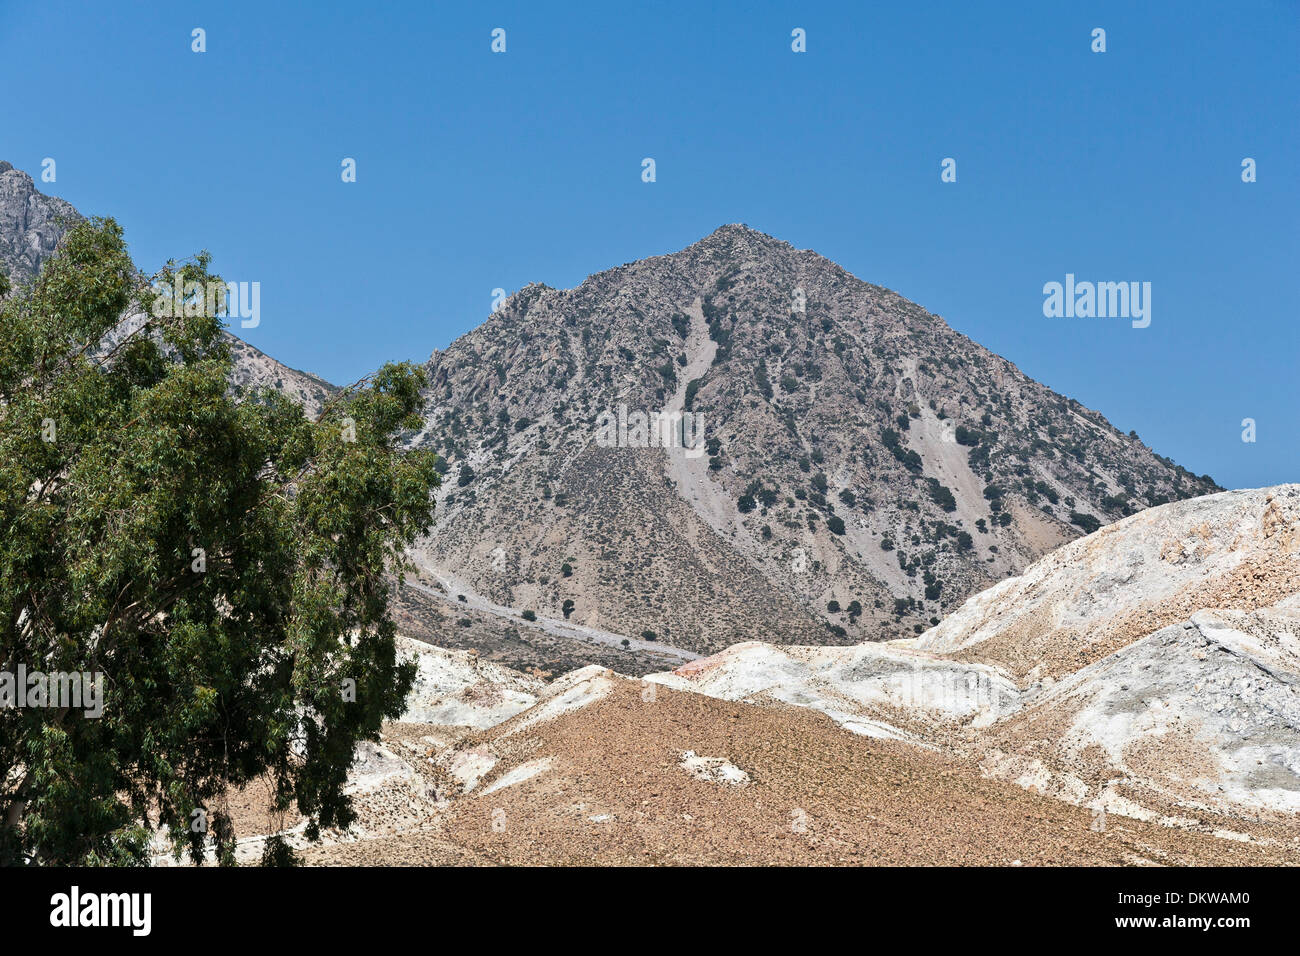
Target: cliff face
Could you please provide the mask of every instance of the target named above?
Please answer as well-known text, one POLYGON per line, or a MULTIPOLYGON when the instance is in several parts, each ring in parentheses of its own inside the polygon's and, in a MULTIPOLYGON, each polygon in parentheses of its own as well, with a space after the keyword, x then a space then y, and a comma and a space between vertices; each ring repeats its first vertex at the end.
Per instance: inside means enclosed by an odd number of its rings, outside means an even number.
POLYGON ((39 193, 29 175, 0 160, 0 263, 16 286, 30 282, 38 273, 41 263, 54 251, 62 234, 82 217, 68 202, 39 193))

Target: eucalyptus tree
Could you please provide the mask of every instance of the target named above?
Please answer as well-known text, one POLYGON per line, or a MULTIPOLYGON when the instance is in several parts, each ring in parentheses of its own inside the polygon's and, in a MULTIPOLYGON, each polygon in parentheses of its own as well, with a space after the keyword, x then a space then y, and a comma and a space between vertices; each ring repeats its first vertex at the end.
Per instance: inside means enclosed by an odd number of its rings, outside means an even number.
MULTIPOLYGON (((418 425, 424 373, 408 364, 392 364, 342 393, 313 421, 295 403, 271 391, 235 399, 228 384, 232 358, 209 289, 221 287, 205 255, 166 267, 150 284, 134 267, 116 222, 96 219, 73 227, 31 286, 13 291, 0 282, 0 860, 6 863, 135 863, 147 860, 154 834, 167 833, 172 850, 232 862, 235 834, 227 804, 228 792, 257 779, 267 782, 277 811, 302 813, 309 838, 355 819, 343 787, 357 742, 376 738, 383 720, 399 716, 415 674, 397 655, 389 604, 394 574, 403 572, 405 547, 430 527, 438 473, 432 453, 403 450, 402 434, 418 425), (155 296, 155 288, 181 289, 180 299, 155 296)), ((265 862, 292 860, 284 841, 271 840, 265 862)))

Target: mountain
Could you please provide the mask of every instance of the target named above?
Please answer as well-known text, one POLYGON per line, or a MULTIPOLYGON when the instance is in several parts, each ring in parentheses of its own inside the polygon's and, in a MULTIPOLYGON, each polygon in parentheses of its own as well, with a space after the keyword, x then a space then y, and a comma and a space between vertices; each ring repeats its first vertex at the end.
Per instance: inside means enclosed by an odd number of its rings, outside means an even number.
MULTIPOLYGON (((597 663, 636 675, 664 669, 742 641, 845 645, 921 633, 972 594, 1021 571, 1055 547, 1137 510, 1217 490, 1073 400, 1061 397, 895 293, 857 279, 832 262, 741 225, 729 225, 679 252, 600 272, 570 291, 532 284, 506 300, 482 325, 430 357, 426 420, 410 443, 439 451, 448 466, 434 531, 413 554, 421 573, 401 592, 400 621, 406 633, 439 643, 479 649, 505 664, 551 671, 597 663)), ((6 164, 0 166, 0 263, 20 282, 29 281, 77 213, 70 205, 37 192, 30 177, 6 164)), ((279 388, 315 414, 335 389, 229 336, 235 359, 232 388, 279 388)))
MULTIPOLYGON (((38 192, 30 175, 0 160, 0 265, 17 287, 35 279, 44 260, 54 252, 62 235, 84 217, 66 201, 38 192)), ((238 391, 266 387, 278 390, 299 402, 311 416, 318 414, 323 404, 337 391, 336 387, 313 375, 287 367, 235 336, 225 333, 233 354, 232 386, 238 391)))
POLYGON ((41 263, 54 251, 63 231, 82 218, 71 205, 61 199, 45 196, 36 190, 31 177, 4 161, 0 161, 0 263, 16 286, 29 282, 38 274, 41 263))
POLYGON ((231 348, 233 367, 230 377, 231 384, 237 393, 258 389, 271 389, 282 393, 300 404, 309 418, 317 417, 325 403, 340 391, 338 387, 310 373, 292 369, 227 331, 225 335, 231 348))
POLYGON ((443 590, 523 612, 701 653, 756 638, 783 643, 845 644, 922 632, 970 596, 1083 533, 1141 509, 1218 490, 1211 479, 1190 474, 1071 398, 1063 398, 894 292, 862 281, 826 259, 741 225, 728 225, 682 251, 600 272, 569 291, 532 284, 507 299, 487 321, 430 358, 427 421, 412 443, 439 451, 451 465, 439 499, 437 528, 417 552, 418 562, 443 590), (644 439, 639 416, 688 414, 684 437, 703 446, 644 439))

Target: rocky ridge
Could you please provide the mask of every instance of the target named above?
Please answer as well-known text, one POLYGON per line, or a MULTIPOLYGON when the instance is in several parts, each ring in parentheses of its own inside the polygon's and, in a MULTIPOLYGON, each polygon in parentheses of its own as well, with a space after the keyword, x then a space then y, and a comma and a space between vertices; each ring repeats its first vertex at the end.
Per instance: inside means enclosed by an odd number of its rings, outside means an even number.
POLYGON ((1059 396, 894 292, 859 280, 829 260, 740 225, 729 225, 684 250, 600 272, 569 291, 533 284, 513 295, 484 324, 430 357, 427 421, 412 443, 434 448, 451 463, 436 530, 419 552, 425 565, 456 576, 502 605, 635 636, 647 631, 676 646, 707 653, 744 640, 841 644, 921 633, 972 594, 1022 570, 1054 547, 1143 508, 1216 490, 1213 481, 1188 473, 1072 399, 1059 396), (636 415, 699 415, 701 445, 692 450, 641 440, 636 415), (611 419, 628 421, 611 448, 601 427, 611 419))

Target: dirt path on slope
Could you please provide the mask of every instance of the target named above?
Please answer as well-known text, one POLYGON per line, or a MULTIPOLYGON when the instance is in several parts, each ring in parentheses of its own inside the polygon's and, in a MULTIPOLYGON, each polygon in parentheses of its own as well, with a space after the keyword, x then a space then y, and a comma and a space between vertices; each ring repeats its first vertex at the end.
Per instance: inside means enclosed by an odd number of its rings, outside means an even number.
POLYGON ((537 629, 553 636, 576 641, 586 641, 688 661, 698 659, 701 654, 657 641, 652 642, 540 615, 533 621, 526 620, 515 610, 495 603, 478 593, 469 585, 446 572, 423 564, 417 555, 410 555, 424 575, 437 581, 441 590, 407 576, 405 583, 416 590, 456 607, 463 606, 509 620, 512 625, 537 629), (462 595, 466 598, 463 602, 458 599, 462 595))

